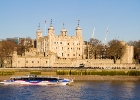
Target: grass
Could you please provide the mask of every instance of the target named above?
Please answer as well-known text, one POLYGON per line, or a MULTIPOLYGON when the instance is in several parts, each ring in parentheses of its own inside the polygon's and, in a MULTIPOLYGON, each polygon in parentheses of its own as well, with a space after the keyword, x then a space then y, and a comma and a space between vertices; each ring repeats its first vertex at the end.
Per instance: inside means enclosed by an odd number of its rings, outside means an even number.
POLYGON ((82 69, 78 70, 74 69, 76 70, 72 69, 74 70, 58 70, 54 71, 54 70, 52 71, 48 70, 50 71, 37 70, 33 71, 35 70, 30 71, 32 70, 25 71, 21 71, 7 70, 0 70, 0 76, 16 75, 25 75, 29 74, 44 75, 53 75, 51 76, 56 75, 94 75, 109 76, 114 76, 118 75, 129 76, 140 76, 140 71, 131 71, 133 70, 127 71, 118 71, 120 70, 116 71, 111 71, 99 70, 101 71, 95 70, 86 70, 82 69))
POLYGON ((126 71, 128 72, 124 71, 102 71, 88 70, 57 70, 56 73, 58 75, 96 75, 107 76, 105 75, 113 76, 118 75, 133 76, 140 76, 140 71, 126 71))

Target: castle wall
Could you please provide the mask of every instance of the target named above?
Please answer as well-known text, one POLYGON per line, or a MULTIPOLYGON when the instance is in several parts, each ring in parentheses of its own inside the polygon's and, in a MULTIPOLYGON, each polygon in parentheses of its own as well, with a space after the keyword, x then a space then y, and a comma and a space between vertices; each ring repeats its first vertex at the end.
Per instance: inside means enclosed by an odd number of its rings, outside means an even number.
POLYGON ((27 58, 23 57, 25 58, 21 57, 18 57, 17 59, 17 63, 16 61, 14 65, 12 66, 14 67, 29 67, 27 68, 34 67, 45 67, 49 66, 49 59, 48 58, 40 57, 35 57, 37 58, 33 57, 25 57, 27 58))
POLYGON ((24 67, 32 68, 33 67, 41 67, 39 68, 44 67, 79 67, 79 64, 83 63, 84 65, 85 63, 85 67, 91 67, 107 69, 117 68, 122 69, 128 69, 130 66, 131 68, 138 67, 134 64, 126 63, 121 64, 120 61, 121 60, 117 60, 116 64, 114 64, 113 60, 107 59, 83 59, 79 60, 73 59, 59 59, 55 58, 55 55, 51 55, 48 57, 25 57, 17 56, 11 61, 14 61, 15 58, 15 62, 13 62, 12 66, 13 67, 19 68, 24 67))

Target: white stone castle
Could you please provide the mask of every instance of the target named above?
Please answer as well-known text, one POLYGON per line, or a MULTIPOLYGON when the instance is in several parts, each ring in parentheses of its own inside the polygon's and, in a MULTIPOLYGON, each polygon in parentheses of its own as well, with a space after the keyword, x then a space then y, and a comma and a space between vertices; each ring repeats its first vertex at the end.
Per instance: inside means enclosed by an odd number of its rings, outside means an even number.
POLYGON ((82 30, 79 26, 79 22, 78 21, 78 25, 76 29, 76 36, 68 36, 67 31, 64 27, 64 23, 63 26, 63 28, 60 33, 60 35, 56 36, 55 37, 54 29, 52 25, 52 21, 51 20, 51 24, 49 28, 48 29, 48 36, 44 36, 43 38, 42 34, 42 30, 41 32, 40 27, 36 32, 36 39, 37 51, 38 53, 43 52, 44 52, 45 55, 43 56, 48 56, 50 51, 51 52, 52 52, 56 54, 58 58, 64 58, 69 59, 73 58, 82 59, 84 55, 83 56, 84 52, 84 47, 83 43, 84 45, 82 34, 82 30))
POLYGON ((12 58, 12 64, 8 66, 17 67, 77 67, 80 65, 78 64, 84 63, 85 65, 85 67, 95 67, 104 68, 119 67, 117 68, 129 67, 131 66, 132 68, 136 66, 135 65, 133 61, 133 56, 134 50, 132 46, 129 46, 124 43, 126 42, 122 42, 126 47, 127 48, 126 52, 122 58, 122 59, 117 60, 116 64, 114 64, 113 60, 109 59, 86 59, 85 60, 86 56, 84 53, 84 51, 87 46, 86 46, 82 36, 82 30, 79 25, 79 21, 78 20, 78 25, 75 30, 76 30, 76 35, 74 36, 68 36, 67 31, 64 27, 64 23, 61 32, 60 30, 60 35, 58 35, 56 36, 54 32, 54 28, 52 25, 52 19, 51 22, 49 29, 48 27, 48 36, 42 36, 42 32, 39 26, 38 30, 36 32, 36 48, 29 49, 31 50, 27 52, 27 51, 21 56, 17 55, 17 54, 15 51, 12 58))

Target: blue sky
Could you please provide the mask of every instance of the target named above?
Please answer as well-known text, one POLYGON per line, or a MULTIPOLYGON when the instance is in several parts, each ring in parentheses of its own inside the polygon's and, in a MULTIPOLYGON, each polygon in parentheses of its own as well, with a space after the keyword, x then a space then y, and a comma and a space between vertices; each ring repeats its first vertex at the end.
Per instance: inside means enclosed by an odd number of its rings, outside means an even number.
POLYGON ((55 29, 55 35, 59 35, 64 23, 64 26, 68 32, 69 37, 70 36, 74 36, 75 34, 75 28, 77 27, 78 21, 79 19, 80 21, 80 26, 82 29, 82 34, 85 41, 89 40, 92 36, 93 29, 95 28, 94 37, 102 41, 105 39, 106 30, 108 29, 107 41, 114 39, 116 39, 123 40, 127 42, 131 40, 133 41, 136 40, 140 40, 140 0, 0 0, 0 39, 10 38, 15 37, 30 37, 34 39, 35 39, 36 35, 36 31, 38 28, 39 23, 40 23, 40 27, 43 33, 44 36, 45 34, 45 27, 44 22, 46 18, 46 26, 47 30, 50 25, 50 21, 52 18, 52 24, 55 29))

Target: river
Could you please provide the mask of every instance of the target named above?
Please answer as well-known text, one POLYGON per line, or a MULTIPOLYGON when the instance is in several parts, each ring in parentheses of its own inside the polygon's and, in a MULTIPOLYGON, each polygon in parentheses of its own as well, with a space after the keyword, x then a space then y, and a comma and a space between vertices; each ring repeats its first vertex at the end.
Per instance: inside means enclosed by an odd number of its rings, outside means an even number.
POLYGON ((140 96, 140 82, 120 81, 85 81, 81 82, 74 82, 72 85, 68 86, 30 86, 12 85, 0 85, 0 100, 139 100, 140 96))

